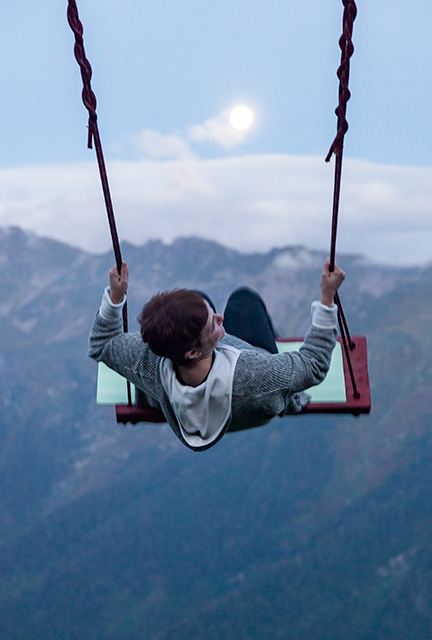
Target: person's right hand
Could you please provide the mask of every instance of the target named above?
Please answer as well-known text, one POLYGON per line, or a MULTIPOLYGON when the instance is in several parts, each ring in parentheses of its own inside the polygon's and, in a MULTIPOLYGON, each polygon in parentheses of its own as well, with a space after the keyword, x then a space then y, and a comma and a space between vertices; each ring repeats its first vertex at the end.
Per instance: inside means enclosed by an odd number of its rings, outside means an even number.
POLYGON ((128 281, 129 277, 128 266, 126 263, 122 263, 120 275, 116 266, 111 269, 109 273, 110 283, 110 295, 111 301, 115 304, 119 304, 123 299, 128 287, 128 281))
POLYGON ((321 279, 321 303, 332 308, 334 296, 345 278, 345 274, 335 262, 334 271, 330 271, 330 257, 325 262, 321 279))

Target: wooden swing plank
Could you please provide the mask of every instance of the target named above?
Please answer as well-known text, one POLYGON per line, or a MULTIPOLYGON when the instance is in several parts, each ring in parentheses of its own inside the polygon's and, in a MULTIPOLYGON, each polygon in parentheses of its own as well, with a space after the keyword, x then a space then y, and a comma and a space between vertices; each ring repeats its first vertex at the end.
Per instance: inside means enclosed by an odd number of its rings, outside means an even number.
MULTIPOLYGON (((358 395, 354 394, 348 363, 339 339, 334 352, 330 369, 325 381, 308 391, 312 396, 312 400, 299 415, 318 413, 346 413, 356 415, 370 412, 371 404, 367 357, 367 345, 365 336, 353 336, 352 340, 355 346, 349 353, 358 395)), ((126 380, 100 363, 98 382, 98 404, 111 404, 116 403, 116 416, 117 422, 125 424, 130 423, 149 422, 160 423, 167 422, 161 410, 135 404, 130 405, 126 404, 126 380), (107 382, 106 376, 112 376, 111 382, 107 382)), ((302 342, 302 338, 278 339, 278 347, 280 351, 297 350, 302 342)))

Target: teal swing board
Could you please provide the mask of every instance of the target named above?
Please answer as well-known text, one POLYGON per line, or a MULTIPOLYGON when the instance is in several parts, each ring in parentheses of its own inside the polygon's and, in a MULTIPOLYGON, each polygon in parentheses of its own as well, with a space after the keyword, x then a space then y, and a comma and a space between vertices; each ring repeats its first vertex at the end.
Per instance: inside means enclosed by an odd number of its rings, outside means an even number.
MULTIPOLYGON (((103 363, 99 361, 98 366, 97 391, 96 396, 97 404, 105 405, 128 404, 127 382, 126 379, 103 363)), ((134 404, 135 402, 135 386, 131 384, 131 399, 134 404)))
MULTIPOLYGON (((312 397, 311 403, 346 403, 346 393, 343 362, 341 344, 338 342, 333 352, 329 372, 323 382, 307 391, 312 397)), ((127 386, 126 379, 108 367, 103 363, 99 363, 98 371, 97 392, 97 403, 103 405, 122 405, 128 403, 127 386)), ((303 342, 277 342, 279 352, 298 351, 303 342)), ((135 403, 135 387, 131 384, 132 403, 135 403)))

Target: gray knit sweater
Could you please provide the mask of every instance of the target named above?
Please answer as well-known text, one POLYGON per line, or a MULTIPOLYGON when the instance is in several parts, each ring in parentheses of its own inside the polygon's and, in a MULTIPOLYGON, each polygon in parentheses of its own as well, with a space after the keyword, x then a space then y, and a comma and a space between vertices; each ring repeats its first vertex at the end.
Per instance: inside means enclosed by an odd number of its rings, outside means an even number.
MULTIPOLYGON (((299 351, 277 354, 270 354, 228 334, 220 341, 241 351, 234 371, 232 391, 232 409, 231 418, 223 432, 257 426, 267 423, 274 417, 300 411, 304 402, 303 391, 321 382, 325 377, 329 367, 332 353, 336 340, 336 308, 328 309, 315 302, 315 312, 312 324, 299 351)), ((107 305, 105 300, 104 314, 97 312, 89 337, 89 355, 97 361, 101 361, 127 379, 145 394, 150 405, 161 409, 175 434, 190 449, 203 450, 216 444, 217 440, 208 445, 197 447, 189 445, 182 436, 174 411, 162 385, 160 373, 160 357, 155 355, 143 341, 139 332, 123 334, 121 311, 122 305, 107 305)))

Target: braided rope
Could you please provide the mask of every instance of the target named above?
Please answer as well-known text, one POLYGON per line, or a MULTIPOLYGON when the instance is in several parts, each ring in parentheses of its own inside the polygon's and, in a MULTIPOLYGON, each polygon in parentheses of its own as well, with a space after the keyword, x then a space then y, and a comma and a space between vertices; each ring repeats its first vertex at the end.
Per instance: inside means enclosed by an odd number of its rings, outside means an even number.
MULTIPOLYGON (((335 111, 337 118, 337 132, 325 160, 328 163, 334 153, 336 160, 335 164, 333 202, 330 255, 330 270, 334 271, 341 185, 344 138, 348 128, 346 116, 347 103, 351 96, 349 89, 350 60, 355 49, 352 42, 353 24, 357 14, 357 8, 354 0, 342 0, 344 6, 343 21, 343 31, 339 41, 339 46, 341 50, 341 62, 336 74, 339 79, 339 102, 335 111)), ((338 307, 338 318, 343 347, 345 353, 355 398, 360 397, 355 379, 349 351, 355 349, 355 343, 352 341, 338 292, 335 297, 335 302, 338 307)))
MULTIPOLYGON (((67 16, 68 22, 75 36, 74 54, 80 68, 83 83, 82 100, 89 114, 88 127, 88 148, 92 148, 94 143, 104 197, 117 269, 120 275, 122 262, 122 257, 115 219, 108 179, 98 126, 96 109, 97 103, 96 97, 91 87, 92 69, 85 53, 83 37, 83 26, 79 18, 77 6, 75 0, 68 0, 67 16)), ((126 334, 128 330, 127 307, 127 302, 123 308, 123 329, 126 334)), ((131 387, 129 381, 127 384, 128 402, 131 406, 131 387)))
POLYGON ((339 80, 339 103, 335 111, 337 118, 337 131, 336 136, 325 159, 328 163, 334 153, 336 157, 334 181, 333 206, 330 257, 331 270, 334 269, 340 196, 344 137, 348 128, 348 124, 346 116, 347 103, 351 96, 348 86, 350 69, 350 59, 354 51, 354 47, 352 42, 353 24, 357 13, 357 9, 354 0, 342 0, 344 6, 343 21, 343 32, 339 40, 339 44, 341 51, 341 62, 337 72, 339 80))
POLYGON ((77 6, 75 0, 68 0, 67 18, 70 26, 75 36, 74 54, 80 68, 83 83, 82 98, 84 105, 88 111, 89 115, 88 128, 88 148, 92 148, 92 141, 94 141, 100 175, 105 201, 115 257, 118 270, 120 274, 122 262, 120 246, 116 226, 108 179, 97 122, 97 117, 96 110, 97 102, 96 97, 91 87, 92 68, 86 56, 84 47, 83 36, 83 26, 79 18, 77 6))
POLYGON ((97 117, 96 110, 97 102, 96 97, 91 87, 92 68, 86 56, 84 47, 83 34, 83 26, 79 18, 77 6, 75 0, 68 0, 67 17, 69 25, 73 32, 75 37, 74 54, 80 68, 83 83, 82 100, 89 113, 89 132, 88 147, 92 149, 92 138, 94 126, 97 122, 97 117))
POLYGON ((341 62, 336 75, 339 79, 339 103, 335 111, 338 119, 337 133, 328 153, 325 160, 329 162, 333 153, 337 154, 342 152, 345 133, 348 129, 348 124, 346 116, 347 103, 351 96, 348 86, 350 70, 350 58, 352 57, 354 50, 352 39, 353 29, 353 24, 357 14, 357 8, 354 0, 342 0, 344 6, 343 21, 343 31, 339 41, 339 46, 341 50, 341 62))

